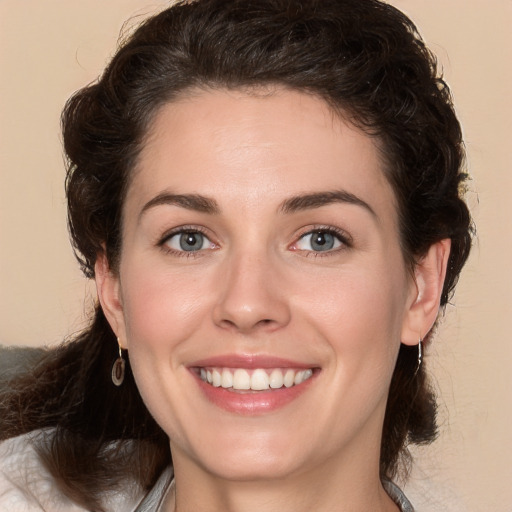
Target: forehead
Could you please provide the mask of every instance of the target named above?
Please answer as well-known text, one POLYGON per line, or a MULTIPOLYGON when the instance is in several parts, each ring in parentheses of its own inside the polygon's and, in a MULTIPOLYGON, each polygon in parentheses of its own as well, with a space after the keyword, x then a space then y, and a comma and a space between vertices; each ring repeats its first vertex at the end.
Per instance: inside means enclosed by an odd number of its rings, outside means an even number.
POLYGON ((177 193, 195 193, 215 197, 219 202, 240 201, 257 207, 264 203, 279 202, 287 196, 308 192, 343 189, 356 195, 370 199, 377 209, 382 207, 394 213, 394 196, 384 173, 378 142, 336 115, 323 100, 315 96, 291 90, 277 88, 271 91, 258 91, 196 90, 160 108, 151 125, 141 151, 128 194, 128 200, 139 207, 157 193, 167 190, 177 193))

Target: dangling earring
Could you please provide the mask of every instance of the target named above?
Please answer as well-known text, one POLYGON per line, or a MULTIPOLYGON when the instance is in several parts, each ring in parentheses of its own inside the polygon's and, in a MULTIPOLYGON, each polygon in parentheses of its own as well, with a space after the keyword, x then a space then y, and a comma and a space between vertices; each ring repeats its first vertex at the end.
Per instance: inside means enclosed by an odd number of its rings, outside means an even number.
POLYGON ((414 375, 415 377, 417 373, 418 373, 421 367, 423 360, 422 340, 420 336, 418 344, 418 352, 417 365, 414 375))
POLYGON ((119 356, 114 363, 112 369, 111 375, 112 381, 115 386, 121 386, 124 380, 125 374, 125 361, 122 354, 123 349, 121 344, 119 338, 117 338, 119 349, 119 356))

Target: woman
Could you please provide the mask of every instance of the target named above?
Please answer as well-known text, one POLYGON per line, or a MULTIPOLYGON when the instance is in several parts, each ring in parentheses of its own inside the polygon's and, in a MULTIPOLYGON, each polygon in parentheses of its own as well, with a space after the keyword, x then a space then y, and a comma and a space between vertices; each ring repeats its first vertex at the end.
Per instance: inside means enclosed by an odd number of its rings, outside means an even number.
POLYGON ((2 433, 3 506, 53 510, 281 510, 411 511, 413 506, 391 481, 407 466, 407 444, 431 442, 436 434, 435 401, 426 377, 423 355, 439 312, 451 294, 470 247, 470 216, 462 199, 464 150, 449 91, 411 21, 393 7, 375 0, 202 0, 178 4, 145 22, 119 50, 98 82, 74 94, 63 113, 64 146, 68 159, 67 189, 70 232, 84 274, 96 280, 99 302, 92 325, 74 341, 44 355, 29 373, 10 381, 1 401, 2 433))

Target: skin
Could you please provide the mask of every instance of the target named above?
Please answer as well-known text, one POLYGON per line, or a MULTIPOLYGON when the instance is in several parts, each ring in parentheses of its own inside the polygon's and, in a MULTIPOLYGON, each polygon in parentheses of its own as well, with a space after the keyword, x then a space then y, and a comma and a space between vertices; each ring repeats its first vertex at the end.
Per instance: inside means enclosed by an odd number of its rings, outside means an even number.
POLYGON ((175 469, 177 511, 188 511, 397 511, 379 481, 379 449, 388 388, 401 342, 415 346, 436 319, 450 242, 435 243, 411 276, 400 249, 395 196, 384 175, 376 142, 332 113, 322 99, 279 88, 262 94, 223 90, 195 91, 160 109, 149 132, 127 193, 123 214, 123 244, 118 272, 111 272, 104 256, 99 254, 96 270, 99 298, 113 328, 127 350, 141 395, 155 418, 170 437, 175 469), (269 412, 247 416, 229 412, 211 403, 201 391, 189 366, 200 359, 227 354, 279 356, 317 369, 306 390, 290 403, 269 412), (179 249, 179 236, 169 237, 170 231, 181 226, 205 233, 202 249, 187 253, 179 249), (215 212, 206 212, 162 199, 162 194, 197 194, 215 201, 215 212), (342 190, 344 199, 287 209, 282 206, 293 197, 342 190), (306 234, 312 230, 331 229, 341 236, 330 251, 315 251, 306 234))

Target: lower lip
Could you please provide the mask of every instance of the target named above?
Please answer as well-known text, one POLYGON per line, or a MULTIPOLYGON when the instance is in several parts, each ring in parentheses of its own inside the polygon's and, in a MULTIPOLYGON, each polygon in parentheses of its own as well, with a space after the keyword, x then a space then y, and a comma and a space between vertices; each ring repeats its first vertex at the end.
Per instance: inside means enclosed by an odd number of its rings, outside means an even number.
POLYGON ((286 387, 265 391, 249 391, 239 392, 219 387, 215 387, 203 381, 194 373, 192 373, 198 383, 201 390, 210 402, 226 411, 243 415, 259 415, 275 411, 285 406, 303 394, 310 386, 316 375, 314 371, 313 376, 300 384, 287 388, 286 387))

